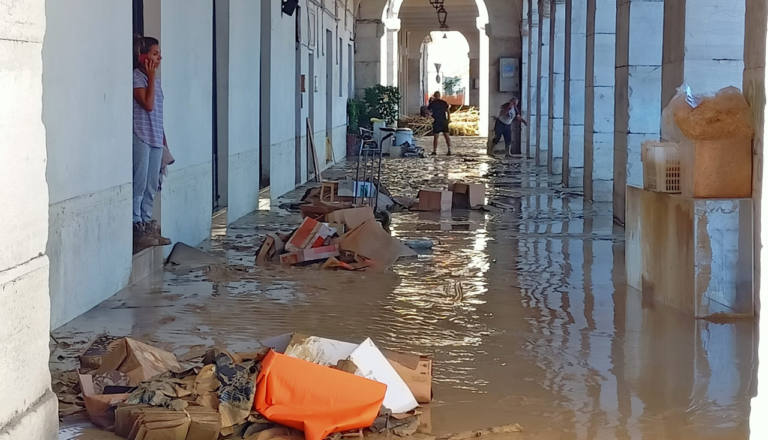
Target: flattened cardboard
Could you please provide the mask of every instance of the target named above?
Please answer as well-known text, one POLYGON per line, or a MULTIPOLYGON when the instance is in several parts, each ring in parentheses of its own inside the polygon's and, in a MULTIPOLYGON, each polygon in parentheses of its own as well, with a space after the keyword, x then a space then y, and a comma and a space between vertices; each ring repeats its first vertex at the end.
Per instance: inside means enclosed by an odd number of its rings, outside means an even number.
POLYGON ((186 440, 189 429, 190 423, 189 417, 185 416, 183 418, 175 420, 144 423, 137 434, 136 440, 186 440))
POLYGON ((103 373, 109 371, 120 371, 128 375, 130 379, 130 385, 134 386, 155 376, 170 371, 178 371, 182 369, 175 356, 171 353, 130 338, 123 338, 110 344, 110 351, 103 359, 101 367, 94 374, 103 373))
POLYGON ((373 265, 380 268, 387 268, 393 265, 398 258, 418 255, 413 251, 398 240, 392 237, 383 229, 379 223, 374 220, 369 220, 342 236, 340 240, 340 249, 351 252, 365 257, 372 260, 373 265))
POLYGON ((217 411, 199 407, 189 407, 187 410, 191 420, 188 434, 185 440, 218 440, 221 429, 221 422, 219 413, 217 411))
POLYGON ((347 231, 351 230, 370 220, 375 220, 375 216, 371 207, 361 207, 357 208, 345 209, 335 211, 326 215, 326 221, 330 223, 337 223, 345 225, 347 231))

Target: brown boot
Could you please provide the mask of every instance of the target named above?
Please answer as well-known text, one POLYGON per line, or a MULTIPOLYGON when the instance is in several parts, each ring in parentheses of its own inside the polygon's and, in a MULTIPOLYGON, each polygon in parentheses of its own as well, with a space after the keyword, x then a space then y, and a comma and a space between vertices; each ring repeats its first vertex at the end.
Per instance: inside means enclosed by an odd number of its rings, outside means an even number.
POLYGON ((165 246, 171 244, 171 240, 161 235, 161 231, 159 223, 155 220, 153 220, 144 223, 145 233, 157 241, 156 246, 165 246))
POLYGON ((147 248, 157 245, 157 240, 151 236, 146 233, 144 223, 138 222, 133 224, 133 252, 137 253, 147 248))

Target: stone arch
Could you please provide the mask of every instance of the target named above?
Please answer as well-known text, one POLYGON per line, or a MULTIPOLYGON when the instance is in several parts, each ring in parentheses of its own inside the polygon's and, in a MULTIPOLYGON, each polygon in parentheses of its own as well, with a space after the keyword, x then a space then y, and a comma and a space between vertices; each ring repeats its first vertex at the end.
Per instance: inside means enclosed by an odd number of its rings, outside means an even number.
MULTIPOLYGON (((403 6, 415 0, 386 0, 381 6, 380 17, 382 28, 380 44, 379 82, 389 85, 413 85, 413 81, 408 80, 409 75, 414 73, 414 66, 409 66, 408 53, 404 56, 401 52, 409 52, 407 34, 403 35, 401 29, 407 33, 410 29, 402 29, 408 26, 407 17, 402 17, 403 6)), ((470 61, 471 67, 471 81, 478 80, 475 103, 480 108, 480 135, 487 135, 489 120, 489 94, 490 90, 489 45, 488 33, 486 27, 489 22, 488 9, 484 0, 473 0, 475 11, 471 14, 476 19, 471 23, 461 23, 458 27, 450 29, 461 32, 467 40, 473 42, 472 52, 477 56, 470 61)), ((403 100, 403 110, 413 106, 413 100, 406 89, 403 100)), ((421 24, 414 29, 415 33, 427 35, 432 29, 421 24)), ((412 44, 418 42, 419 46, 423 36, 413 39, 412 44)), ((451 22, 449 14, 449 27, 451 22)), ((473 90, 471 83, 469 89, 473 90)), ((412 58, 410 64, 414 64, 412 58)))

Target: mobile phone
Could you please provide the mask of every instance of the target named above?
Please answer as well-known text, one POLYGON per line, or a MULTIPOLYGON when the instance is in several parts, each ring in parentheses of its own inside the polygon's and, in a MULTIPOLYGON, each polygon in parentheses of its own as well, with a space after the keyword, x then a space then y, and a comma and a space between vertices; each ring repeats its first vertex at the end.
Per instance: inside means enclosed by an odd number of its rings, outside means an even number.
POLYGON ((146 61, 148 58, 148 54, 140 54, 138 59, 140 65, 144 65, 146 61))

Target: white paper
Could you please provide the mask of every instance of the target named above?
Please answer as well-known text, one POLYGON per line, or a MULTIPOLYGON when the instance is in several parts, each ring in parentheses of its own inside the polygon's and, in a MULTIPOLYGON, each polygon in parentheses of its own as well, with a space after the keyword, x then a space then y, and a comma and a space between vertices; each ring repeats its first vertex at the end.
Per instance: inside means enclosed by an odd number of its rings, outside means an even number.
POLYGON ((288 346, 285 351, 285 355, 326 366, 336 366, 339 361, 347 359, 350 355, 359 345, 346 342, 313 336, 309 336, 300 344, 293 344, 288 346))
POLYGON ((383 405, 394 413, 406 413, 418 407, 418 403, 407 385, 369 337, 350 354, 349 358, 358 368, 356 375, 386 384, 387 388, 383 405))

